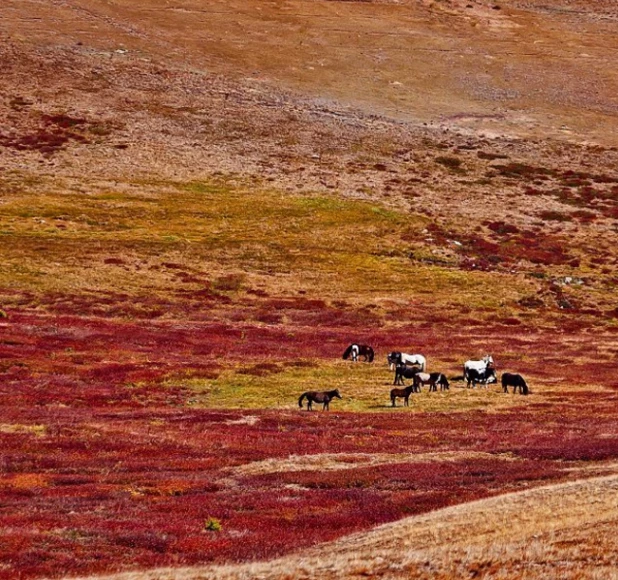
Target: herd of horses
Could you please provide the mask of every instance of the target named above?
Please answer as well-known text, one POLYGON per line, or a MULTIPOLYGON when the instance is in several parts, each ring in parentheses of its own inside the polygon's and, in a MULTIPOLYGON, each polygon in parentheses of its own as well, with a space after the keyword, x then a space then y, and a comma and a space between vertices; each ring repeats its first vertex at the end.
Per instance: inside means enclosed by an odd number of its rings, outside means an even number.
MULTIPOLYGON (((390 392, 391 405, 395 407, 397 398, 403 398, 405 407, 409 405, 409 398, 411 394, 421 392, 421 386, 429 385, 429 392, 449 390, 450 383, 444 372, 426 372, 427 361, 423 355, 393 351, 387 355, 387 361, 390 369, 395 371, 394 385, 399 385, 404 388, 393 388, 390 392), (405 386, 405 379, 412 380, 411 385, 405 386)), ((478 385, 484 385, 486 389, 488 384, 497 383, 498 379, 492 355, 487 355, 480 360, 469 360, 464 363, 462 377, 452 377, 451 380, 462 380, 466 382, 468 388, 474 388, 478 385)), ((307 399, 307 409, 312 410, 312 403, 321 403, 323 410, 328 410, 330 401, 335 398, 341 399, 340 392, 336 389, 331 391, 309 391, 302 394, 298 401, 299 407, 303 408, 303 401, 307 399)), ((373 362, 375 355, 374 349, 370 345, 353 343, 347 347, 343 355, 344 360, 350 359, 355 362, 359 361, 362 356, 365 362, 373 362)), ((513 393, 518 391, 525 396, 531 392, 525 380, 520 374, 504 372, 501 377, 502 392, 508 393, 508 387, 513 387, 513 393)))

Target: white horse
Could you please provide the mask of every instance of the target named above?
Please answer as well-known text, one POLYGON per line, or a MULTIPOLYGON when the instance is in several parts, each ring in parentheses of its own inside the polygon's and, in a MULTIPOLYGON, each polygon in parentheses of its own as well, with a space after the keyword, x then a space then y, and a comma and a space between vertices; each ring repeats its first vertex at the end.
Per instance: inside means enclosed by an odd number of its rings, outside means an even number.
MULTIPOLYGON (((494 367, 494 361, 492 355, 487 355, 480 360, 469 360, 464 363, 464 378, 466 381, 470 381, 469 375, 469 371, 473 369, 480 373, 484 373, 488 367, 494 367)), ((494 375, 493 379, 491 378, 486 382, 498 382, 494 375)))
POLYGON ((418 365, 423 373, 426 369, 426 358, 420 354, 409 354, 395 351, 387 354, 387 360, 389 365, 389 369, 393 370, 397 364, 410 365, 418 365))

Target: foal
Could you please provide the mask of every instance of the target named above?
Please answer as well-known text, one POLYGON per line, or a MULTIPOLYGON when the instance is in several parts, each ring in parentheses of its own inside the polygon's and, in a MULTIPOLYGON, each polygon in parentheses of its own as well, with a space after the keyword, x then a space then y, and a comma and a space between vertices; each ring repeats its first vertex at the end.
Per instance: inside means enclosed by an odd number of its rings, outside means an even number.
POLYGON ((397 406, 396 405, 396 398, 404 398, 404 405, 409 407, 409 398, 410 394, 414 391, 414 385, 409 386, 402 389, 392 389, 390 393, 391 402, 393 407, 397 406))

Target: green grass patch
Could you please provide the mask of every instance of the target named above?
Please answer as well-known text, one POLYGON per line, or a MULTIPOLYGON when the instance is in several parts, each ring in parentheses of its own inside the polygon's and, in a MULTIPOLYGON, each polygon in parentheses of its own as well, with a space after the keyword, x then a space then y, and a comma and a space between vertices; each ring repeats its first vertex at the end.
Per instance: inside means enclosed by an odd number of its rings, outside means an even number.
MULTIPOLYGON (((324 391, 339 389, 343 399, 332 401, 330 411, 373 412, 391 411, 390 392, 393 387, 393 374, 383 365, 337 361, 310 367, 279 367, 276 371, 262 375, 246 374, 247 368, 229 369, 215 379, 203 379, 197 378, 170 380, 167 384, 174 387, 180 386, 191 390, 190 405, 207 408, 250 409, 298 409, 298 399, 304 391, 324 391)), ((459 412, 471 410, 500 408, 516 402, 515 398, 505 396, 498 385, 492 385, 487 389, 468 389, 463 387, 463 383, 452 383, 449 391, 430 393, 426 387, 419 393, 411 395, 409 408, 403 408, 403 399, 398 399, 397 405, 400 412, 459 412)), ((314 410, 321 410, 321 405, 314 405, 314 410)))
MULTIPOLYGON (((0 286, 24 291, 85 293, 121 289, 130 296, 148 293, 172 299, 189 285, 193 290, 230 275, 243 277, 242 291, 261 287, 271 295, 295 294, 302 289, 307 295, 329 300, 351 300, 359 304, 374 304, 381 299, 413 300, 424 296, 434 304, 466 303, 472 307, 495 308, 524 283, 491 285, 496 278, 484 273, 464 273, 437 265, 412 263, 408 256, 413 239, 421 239, 426 222, 425 216, 406 215, 374 203, 339 199, 334 196, 294 195, 216 180, 212 182, 123 184, 118 190, 86 183, 68 188, 47 183, 21 186, 19 195, 8 195, 0 210, 0 229, 6 242, 0 250, 3 268, 0 274, 0 286), (174 273, 162 266, 167 263, 176 264, 174 273)), ((15 175, 10 188, 15 193, 15 175)))

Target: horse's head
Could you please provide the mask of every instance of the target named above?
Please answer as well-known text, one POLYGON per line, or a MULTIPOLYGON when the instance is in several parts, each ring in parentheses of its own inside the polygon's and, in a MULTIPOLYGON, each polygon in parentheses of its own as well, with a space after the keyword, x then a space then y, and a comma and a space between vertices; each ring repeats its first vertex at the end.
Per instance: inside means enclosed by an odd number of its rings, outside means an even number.
POLYGON ((332 397, 336 397, 340 399, 342 398, 340 394, 338 389, 337 389, 332 392, 332 397))
POLYGON ((493 358, 491 355, 487 355, 481 359, 485 362, 488 367, 491 366, 493 366, 494 362, 493 358))
POLYGON ((389 353, 387 356, 387 361, 389 365, 389 368, 392 370, 394 366, 402 363, 401 352, 394 352, 396 351, 389 353))

